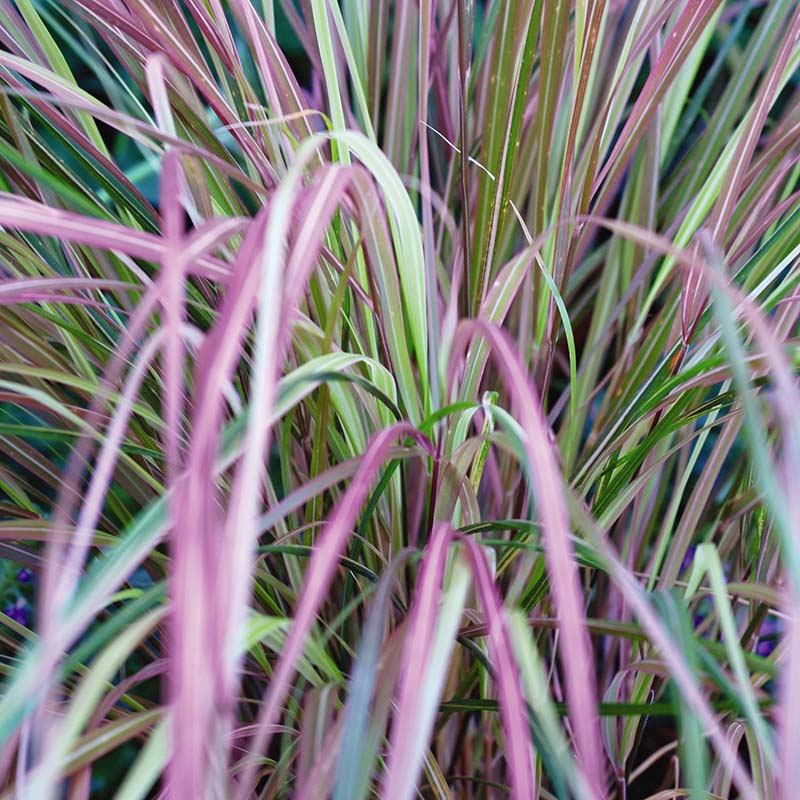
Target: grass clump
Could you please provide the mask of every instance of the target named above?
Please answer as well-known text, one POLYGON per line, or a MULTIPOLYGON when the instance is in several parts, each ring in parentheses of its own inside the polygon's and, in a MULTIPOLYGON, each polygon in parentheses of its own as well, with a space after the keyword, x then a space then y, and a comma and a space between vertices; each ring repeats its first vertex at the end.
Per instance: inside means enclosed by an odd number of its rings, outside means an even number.
POLYGON ((632 2, 272 0, 0 0, 0 574, 3 596, 0 797, 53 798, 520 798, 795 798, 800 716, 800 522, 797 350, 800 235, 800 8, 790 0, 632 2))

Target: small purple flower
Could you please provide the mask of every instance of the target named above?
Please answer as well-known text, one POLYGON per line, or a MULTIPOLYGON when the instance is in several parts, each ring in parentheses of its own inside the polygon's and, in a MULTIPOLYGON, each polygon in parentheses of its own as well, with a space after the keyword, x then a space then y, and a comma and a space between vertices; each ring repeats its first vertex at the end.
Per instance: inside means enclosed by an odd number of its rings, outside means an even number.
POLYGON ((6 607, 5 614, 18 623, 23 626, 27 626, 28 622, 28 615, 25 609, 17 605, 6 607))
POLYGON ((756 647, 756 654, 762 657, 766 658, 770 656, 775 646, 774 642, 767 640, 760 640, 756 647))
POLYGON ((17 578, 19 582, 24 584, 29 583, 33 580, 33 572, 26 568, 21 568, 18 573, 17 578))
POLYGON ((780 631, 778 622, 775 618, 769 617, 762 623, 758 636, 758 640, 755 650, 756 654, 765 658, 769 657, 776 648, 778 641, 778 635, 780 631))
POLYGON ((680 569, 682 573, 692 565, 695 553, 696 547, 695 545, 690 545, 685 554, 682 561, 680 569))
POLYGON ((701 611, 696 611, 693 618, 693 622, 695 631, 701 628, 705 629, 699 634, 702 638, 707 639, 710 637, 711 632, 708 615, 709 615, 709 610, 707 607, 703 607, 701 611))

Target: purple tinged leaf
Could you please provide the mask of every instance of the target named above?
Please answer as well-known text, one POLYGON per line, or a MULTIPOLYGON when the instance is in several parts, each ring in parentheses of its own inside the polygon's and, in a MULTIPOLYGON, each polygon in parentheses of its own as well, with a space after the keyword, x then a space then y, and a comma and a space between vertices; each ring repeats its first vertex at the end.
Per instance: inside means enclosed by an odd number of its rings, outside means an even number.
POLYGON ((431 645, 439 616, 439 611, 446 560, 453 537, 453 529, 445 523, 440 523, 432 532, 417 581, 405 640, 397 700, 397 709, 391 730, 387 768, 380 795, 388 800, 411 800, 422 769, 422 758, 429 739, 435 717, 432 708, 434 702, 438 707, 438 698, 429 698, 423 708, 419 708, 420 684, 424 681, 430 658, 431 645), (424 714, 422 725, 417 717, 424 714))
POLYGON ((646 83, 638 97, 609 157, 592 184, 592 195, 605 183, 612 187, 620 177, 636 144, 640 139, 653 116, 657 112, 662 97, 672 83, 683 62, 683 57, 689 53, 722 0, 687 0, 666 41, 660 55, 651 69, 646 83))
POLYGON ((231 29, 227 22, 227 18, 219 0, 208 0, 204 3, 197 0, 186 0, 186 4, 203 35, 216 55, 222 59, 228 69, 235 73, 241 73, 243 69, 239 58, 231 29), (213 13, 209 13, 206 2, 213 13))
MULTIPOLYGON (((181 330, 185 313, 184 274, 187 264, 184 250, 181 200, 181 176, 179 154, 172 149, 164 155, 160 184, 164 250, 161 279, 162 284, 161 303, 164 307, 165 427, 168 488, 172 490, 169 501, 169 525, 175 539, 182 542, 182 527, 188 524, 197 537, 196 543, 175 547, 173 585, 173 635, 177 641, 173 660, 172 687, 180 680, 183 684, 174 701, 173 732, 175 744, 169 767, 169 782, 176 797, 201 797, 212 778, 196 765, 208 759, 209 751, 206 734, 211 729, 215 703, 213 657, 207 680, 198 679, 197 660, 218 651, 209 635, 209 610, 201 599, 193 603, 192 599, 207 592, 203 587, 213 587, 213 576, 203 569, 202 560, 207 546, 204 527, 218 522, 219 512, 214 506, 214 492, 201 484, 204 472, 189 473, 183 486, 177 481, 181 464, 180 448, 184 400, 184 352, 181 330), (189 502, 203 517, 195 525, 186 509, 189 502), (195 486, 203 496, 193 497, 195 486)), ((160 124, 169 130, 172 123, 159 59, 148 62, 148 79, 160 124)))
POLYGON ((334 167, 322 171, 307 197, 311 200, 287 263, 284 252, 286 232, 297 196, 303 164, 315 152, 309 146, 281 185, 268 213, 257 220, 240 252, 218 322, 198 356, 197 398, 193 423, 194 438, 178 503, 180 527, 194 532, 194 542, 182 532, 176 538, 173 587, 174 611, 175 670, 171 676, 176 732, 191 726, 193 734, 178 738, 170 769, 173 792, 190 797, 204 781, 195 765, 206 758, 216 726, 229 727, 240 658, 237 641, 248 602, 251 552, 258 532, 257 519, 264 460, 273 417, 278 368, 290 328, 285 314, 294 313, 331 217, 353 172, 334 167), (216 487, 213 471, 223 403, 222 390, 237 362, 257 295, 259 309, 246 448, 237 470, 222 538, 217 531, 222 522, 216 502, 216 487), (193 663, 198 652, 210 653, 207 674, 198 673, 193 663), (193 587, 205 585, 211 589, 198 598, 193 587), (214 708, 227 710, 219 717, 214 708))
MULTIPOLYGON (((201 51, 192 35, 187 21, 176 6, 169 14, 170 5, 163 6, 158 10, 147 0, 128 0, 128 4, 134 13, 133 21, 159 44, 148 52, 161 50, 169 53, 172 65, 190 78, 222 122, 227 125, 232 125, 239 121, 236 112, 231 108, 208 67, 201 51)), ((251 163, 258 171, 266 186, 271 184, 271 169, 264 154, 245 128, 231 128, 231 133, 251 163)), ((102 17, 105 10, 102 4, 97 10, 102 17)))
MULTIPOLYGON (((185 317, 184 272, 187 265, 184 243, 182 209, 179 198, 181 191, 181 172, 179 155, 174 149, 164 155, 160 180, 160 207, 162 218, 164 245, 161 280, 162 287, 161 303, 164 308, 164 326, 165 340, 164 349, 165 381, 164 398, 167 471, 167 480, 169 487, 174 485, 180 466, 180 445, 184 399, 183 375, 184 371, 184 354, 181 330, 185 317)), ((157 70, 154 78, 163 77, 157 70)))
POLYGON ((40 302, 89 302, 88 298, 76 297, 56 293, 73 290, 110 290, 129 291, 138 288, 133 284, 115 280, 108 280, 93 278, 73 278, 60 276, 51 278, 35 278, 13 279, 4 280, 0 285, 0 305, 9 305, 21 303, 40 302))
POLYGON ((151 53, 159 50, 157 41, 143 31, 142 26, 135 21, 130 11, 122 3, 110 3, 105 0, 75 0, 75 5, 79 10, 91 23, 102 31, 108 27, 114 31, 118 31, 151 53))
POLYGON ((242 577, 250 574, 255 544, 258 534, 257 524, 265 463, 264 455, 269 445, 277 390, 278 372, 283 361, 293 317, 320 249, 330 221, 352 176, 352 171, 331 167, 320 171, 312 189, 302 195, 299 191, 303 165, 313 152, 309 147, 298 159, 288 177, 281 185, 270 209, 258 274, 258 316, 252 373, 251 406, 248 424, 247 445, 236 473, 224 529, 226 573, 217 581, 219 596, 214 604, 220 616, 219 627, 211 642, 221 653, 219 684, 223 693, 222 707, 232 706, 237 686, 241 650, 237 640, 247 613, 250 583, 242 577), (296 234, 290 254, 285 253, 285 241, 292 210, 297 202, 304 220, 296 234), (307 201, 307 205, 298 203, 298 196, 307 201))
MULTIPOLYGON (((128 256, 158 263, 162 261, 165 251, 164 243, 161 237, 132 229, 118 224, 52 208, 40 203, 0 194, 0 225, 36 234, 58 238, 61 242, 71 242, 122 253, 128 256)), ((245 221, 238 219, 229 219, 221 221, 213 220, 206 223, 187 240, 187 256, 193 259, 195 273, 224 282, 229 278, 228 269, 202 253, 202 248, 209 247, 219 238, 229 237, 243 225, 245 221)), ((95 281, 95 285, 102 286, 102 281, 95 281)))
POLYGON ((404 107, 410 103, 409 90, 413 85, 410 60, 414 52, 414 44, 416 24, 417 4, 406 0, 402 0, 397 5, 395 11, 388 89, 386 101, 386 128, 384 132, 385 141, 383 147, 385 153, 395 167, 403 173, 407 170, 408 151, 410 143, 404 140, 405 118, 404 107))
MULTIPOLYGON (((138 391, 158 347, 160 334, 156 334, 141 351, 127 382, 108 431, 78 518, 77 529, 66 553, 62 543, 49 548, 44 598, 44 619, 43 641, 55 652, 60 652, 67 644, 64 631, 59 625, 62 611, 74 590, 103 505, 106 492, 112 477, 119 450, 138 391)), ((13 222, 24 222, 29 228, 38 226, 44 235, 53 235, 53 231, 47 229, 48 222, 55 218, 65 229, 54 233, 67 240, 71 235, 85 236, 87 245, 102 246, 106 241, 113 248, 127 235, 136 241, 151 244, 155 238, 117 226, 39 207, 42 211, 38 220, 29 213, 37 204, 21 202, 6 204, 13 222)), ((111 366, 109 371, 121 370, 125 362, 125 348, 131 346, 139 334, 136 329, 146 321, 155 295, 150 291, 130 321, 128 335, 111 366)), ((197 243, 214 244, 218 235, 229 235, 241 222, 231 226, 229 221, 219 225, 211 223, 199 232, 194 251, 189 251, 188 256, 198 253, 197 243)), ((71 464, 65 479, 67 486, 74 486, 81 476, 71 464)), ((63 526, 70 515, 63 507, 61 498, 55 522, 63 526)), ((53 666, 49 662, 42 667, 43 672, 53 666)), ((146 253, 145 258, 153 254, 154 248, 146 253)), ((74 465, 82 463, 82 459, 75 459, 74 465)))
MULTIPOLYGON (((429 708, 420 709, 420 682, 429 667, 431 645, 438 618, 445 564, 454 536, 452 528, 445 522, 436 527, 426 550, 409 617, 397 703, 398 709, 392 729, 387 770, 381 793, 388 800, 408 800, 413 795, 422 767, 422 757, 435 719, 429 708), (417 716, 421 713, 430 713, 430 717, 422 727, 417 716)), ((490 657, 493 661, 512 789, 512 797, 523 800, 533 797, 532 744, 520 678, 509 636, 508 621, 497 591, 486 556, 477 544, 468 537, 459 537, 465 548, 486 622, 490 657)), ((440 698, 426 698, 431 702, 440 698)))
POLYGON ((65 560, 62 564, 49 560, 48 569, 54 571, 55 577, 53 583, 45 582, 48 587, 52 586, 51 611, 47 616, 48 628, 55 626, 51 633, 57 637, 61 616, 77 585, 93 534, 102 511, 104 499, 110 485, 122 442, 138 393, 153 359, 161 344, 162 334, 156 333, 141 350, 127 379, 104 440, 89 486, 85 494, 73 537, 65 560))
POLYGON ((250 745, 250 751, 236 797, 241 800, 250 795, 255 775, 256 760, 266 750, 282 704, 314 620, 317 610, 322 603, 338 566, 338 561, 351 534, 359 512, 365 501, 371 484, 393 443, 400 437, 412 437, 433 457, 434 451, 428 440, 407 423, 400 423, 378 432, 369 443, 360 466, 350 485, 332 512, 326 525, 318 539, 306 571, 294 619, 261 706, 256 734, 250 745))
POLYGON ((526 705, 509 632, 508 618, 492 576, 486 555, 472 538, 464 536, 462 540, 470 558, 478 596, 482 606, 487 625, 489 652, 494 664, 500 711, 505 737, 506 757, 511 777, 512 797, 524 800, 534 797, 534 786, 532 766, 533 749, 526 705))
MULTIPOLYGON (((250 0, 233 0, 232 7, 236 15, 244 18, 243 28, 247 33, 253 49, 253 54, 259 67, 259 77, 265 87, 269 101, 276 115, 306 111, 308 107, 302 96, 302 91, 296 81, 284 54, 260 17, 255 12, 250 0)), ((309 120, 304 116, 298 116, 293 126, 298 135, 304 138, 311 135, 312 129, 309 120)))
POLYGON ((169 769, 169 781, 177 796, 192 796, 205 785, 205 771, 196 764, 206 764, 217 700, 222 696, 222 642, 224 635, 222 616, 228 602, 229 581, 219 566, 225 563, 220 550, 223 541, 219 534, 222 521, 214 468, 218 450, 224 404, 224 389, 239 359, 241 346, 251 321, 260 275, 257 264, 263 245, 267 209, 251 223, 239 250, 217 323, 202 344, 196 360, 195 401, 191 423, 193 433, 187 458, 185 479, 178 485, 173 515, 178 522, 173 532, 173 567, 170 584, 172 611, 170 630, 172 660, 168 678, 175 739, 169 769), (202 657, 206 666, 202 670, 197 668, 197 657, 202 657))
MULTIPOLYGON (((150 99, 159 128, 168 134, 175 136, 176 132, 168 95, 164 72, 165 62, 163 53, 155 53, 146 58, 145 71, 150 99)), ((177 199, 177 186, 173 180, 168 177, 169 191, 162 184, 160 189, 162 218, 169 213, 169 208, 177 199), (169 206, 163 207, 164 199, 168 201, 169 206)), ((165 155, 165 160, 162 166, 162 181, 165 176, 167 164, 165 155)), ((165 234, 169 228, 165 218, 165 234)))
POLYGON ((158 236, 137 231, 119 224, 91 218, 49 207, 32 201, 0 195, 0 225, 42 235, 55 237, 64 242, 74 242, 124 253, 130 256, 156 262, 162 260, 163 248, 158 236))
MULTIPOLYGON (((122 375, 130 355, 138 345, 138 341, 143 335, 151 313, 155 305, 160 286, 158 282, 150 286, 130 317, 124 336, 114 353, 104 375, 104 386, 113 388, 122 375)), ((52 525, 54 530, 64 529, 71 521, 74 509, 72 498, 78 496, 77 487, 82 475, 82 466, 90 457, 94 442, 90 436, 84 435, 79 440, 62 481, 62 490, 57 503, 52 525)), ((201 242, 210 247, 217 240, 209 235, 215 232, 224 237, 232 231, 229 224, 215 225, 213 221, 197 230, 198 239, 194 243, 194 249, 189 246, 187 257, 198 257, 202 254, 196 245, 201 242)), ((56 613, 54 603, 58 594, 56 587, 61 578, 61 569, 57 568, 46 570, 44 585, 45 619, 56 613)), ((64 562, 64 552, 66 543, 54 538, 48 546, 47 564, 60 565, 64 562)), ((96 415, 105 405, 106 399, 103 393, 96 393, 87 412, 89 416, 96 415)))
POLYGON ((712 215, 712 238, 722 241, 731 220, 735 204, 743 187, 745 175, 751 164, 752 158, 764 130, 768 113, 784 84, 784 74, 791 59, 796 52, 797 42, 800 35, 800 10, 795 9, 780 42, 774 61, 763 80, 746 118, 745 135, 732 161, 712 215))
MULTIPOLYGON (((800 27, 800 11, 796 11, 789 25, 787 35, 783 38, 774 62, 765 77, 745 120, 744 135, 729 168, 711 216, 711 235, 715 241, 724 242, 735 207, 743 186, 746 173, 751 164, 756 147, 762 135, 769 111, 783 85, 783 75, 795 49, 800 27)), ((702 268, 689 269, 689 275, 682 293, 681 311, 684 341, 688 344, 695 327, 708 304, 709 292, 702 268)))
POLYGON ((569 715, 574 729, 579 760, 594 795, 599 798, 603 796, 602 781, 601 736, 596 712, 597 694, 593 662, 561 479, 547 424, 539 401, 513 344, 501 329, 481 321, 463 323, 456 335, 452 353, 457 353, 476 332, 482 334, 492 345, 496 362, 513 397, 518 420, 525 433, 524 444, 537 502, 537 512, 541 518, 546 560, 562 636, 559 654, 566 678, 569 715))
POLYGON ((370 709, 382 642, 385 635, 385 618, 390 605, 394 582, 397 578, 397 574, 415 551, 411 548, 406 548, 395 556, 389 568, 382 574, 367 617, 367 622, 360 641, 355 663, 348 685, 348 699, 343 718, 343 727, 347 734, 343 739, 337 760, 335 789, 332 800, 361 800, 365 793, 371 765, 365 764, 365 749, 368 745, 368 726, 370 709))

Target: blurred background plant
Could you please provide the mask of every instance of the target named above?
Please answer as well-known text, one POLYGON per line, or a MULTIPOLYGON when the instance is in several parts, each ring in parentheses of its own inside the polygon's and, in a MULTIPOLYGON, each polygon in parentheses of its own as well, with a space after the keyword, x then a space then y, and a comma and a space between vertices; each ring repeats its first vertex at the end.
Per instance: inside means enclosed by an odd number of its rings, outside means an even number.
POLYGON ((0 798, 237 798, 772 798, 794 800, 800 766, 800 529, 797 319, 800 240, 800 7, 793 0, 668 0, 661 2, 493 0, 0 0, 0 570, 2 659, 0 798))

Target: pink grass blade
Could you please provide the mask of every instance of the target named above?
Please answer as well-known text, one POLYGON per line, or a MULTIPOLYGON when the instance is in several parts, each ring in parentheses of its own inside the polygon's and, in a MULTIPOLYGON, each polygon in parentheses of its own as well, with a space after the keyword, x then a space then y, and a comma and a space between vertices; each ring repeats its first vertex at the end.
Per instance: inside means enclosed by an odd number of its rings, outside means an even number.
POLYGON ((447 557, 453 537, 452 527, 441 522, 432 532, 430 542, 426 549, 415 589, 413 602, 408 621, 397 699, 397 708, 390 737, 387 769, 381 788, 381 796, 389 800, 412 800, 422 769, 422 760, 429 741, 441 692, 441 678, 430 690, 431 697, 427 697, 427 673, 438 666, 431 664, 431 648, 439 616, 443 582, 447 557))
POLYGON ((61 295, 57 293, 78 290, 106 290, 129 291, 137 289, 136 285, 125 281, 106 279, 71 277, 48 277, 40 278, 6 279, 0 285, 0 305, 9 305, 19 303, 39 302, 46 300, 64 302, 88 300, 88 298, 72 297, 68 295, 61 295))
POLYGON ((497 364, 513 397, 519 420, 525 432, 525 448, 537 501, 537 511, 542 521, 546 559, 562 637, 559 655, 566 678, 569 714, 575 733, 579 760, 595 797, 602 797, 602 762, 600 746, 601 738, 596 712, 597 694, 593 662, 560 475, 546 420, 534 389, 507 334, 495 326, 479 321, 463 323, 456 335, 452 352, 457 353, 471 334, 480 333, 491 343, 497 364))
POLYGON ((734 210, 734 206, 743 187, 744 176, 751 165, 752 158, 764 130, 768 114, 784 84, 784 74, 791 59, 795 54, 800 33, 800 9, 796 9, 788 22, 785 35, 782 40, 774 61, 764 79, 746 119, 746 134, 742 140, 730 167, 713 213, 712 236, 717 241, 722 241, 734 210))
POLYGON ((386 624, 384 619, 390 606, 393 583, 398 578, 397 574, 415 552, 412 548, 406 548, 395 556, 390 566, 381 577, 367 619, 365 628, 348 685, 348 699, 342 722, 347 735, 343 740, 337 763, 335 785, 332 800, 363 800, 368 791, 368 782, 372 765, 368 758, 368 723, 381 646, 385 633, 386 624))
MULTIPOLYGON (((126 385, 106 436, 82 506, 74 534, 71 538, 64 562, 48 557, 42 613, 41 650, 43 655, 35 679, 38 687, 47 687, 52 673, 61 654, 70 644, 70 626, 64 623, 69 604, 82 573, 82 569, 119 453, 119 448, 131 414, 133 404, 148 368, 162 341, 158 332, 141 351, 126 385)), ((39 713, 34 730, 35 739, 42 745, 42 763, 46 763, 47 743, 57 728, 52 726, 49 712, 42 708, 39 713)), ((53 787, 48 784, 42 791, 48 793, 53 787)))
POLYGON ((165 430, 168 486, 173 486, 177 478, 180 462, 180 445, 184 399, 183 363, 184 357, 181 329, 185 318, 184 273, 186 266, 183 234, 182 209, 179 198, 181 190, 179 154, 173 150, 167 152, 162 165, 161 184, 161 208, 164 242, 164 257, 162 263, 162 304, 164 308, 165 352, 164 356, 165 374, 165 430))
POLYGON ((118 224, 52 208, 37 202, 0 195, 0 225, 42 235, 55 237, 64 242, 74 242, 124 253, 132 257, 160 263, 164 251, 163 244, 158 236, 134 230, 118 224))
POLYGON ((241 659, 239 638, 246 618, 250 591, 249 582, 241 578, 251 573, 253 554, 259 531, 257 524, 264 467, 264 456, 269 444, 273 412, 277 399, 278 370, 283 358, 292 321, 331 219, 351 178, 352 170, 333 167, 322 170, 303 210, 304 221, 297 233, 291 253, 288 257, 281 252, 292 209, 301 160, 281 186, 272 206, 264 245, 265 271, 259 283, 259 333, 253 369, 254 383, 248 427, 248 444, 234 482, 224 534, 227 554, 225 577, 217 583, 224 589, 217 602, 222 622, 214 644, 223 655, 220 678, 224 705, 235 696, 241 659))
POLYGON ((416 27, 417 4, 408 0, 399 0, 395 8, 388 91, 386 101, 387 111, 384 117, 386 121, 383 150, 394 166, 401 172, 407 172, 411 139, 415 132, 408 124, 408 112, 409 108, 417 109, 416 96, 408 90, 415 85, 411 75, 411 67, 415 54, 414 31, 416 27))
POLYGON ((218 322, 199 351, 195 407, 192 416, 193 437, 186 464, 186 475, 180 486, 173 513, 176 523, 173 533, 173 571, 171 577, 172 622, 171 627, 172 658, 169 680, 173 733, 173 750, 168 771, 170 785, 177 796, 194 796, 204 790, 207 773, 198 764, 208 765, 208 753, 216 748, 218 760, 222 753, 216 708, 222 687, 221 619, 226 599, 212 590, 226 587, 229 583, 216 574, 222 562, 219 529, 224 524, 215 477, 215 462, 218 449, 224 403, 223 387, 234 370, 252 315, 261 276, 257 263, 263 252, 266 215, 265 210, 250 226, 237 258, 218 322), (201 657, 206 663, 202 670, 197 662, 201 657))
POLYGON ((592 194, 596 193, 603 183, 614 186, 624 169, 633 150, 659 106, 660 100, 671 84, 674 77, 681 68, 683 57, 690 52, 720 4, 722 0, 687 0, 667 39, 664 47, 650 72, 647 81, 635 103, 613 150, 594 181, 592 194))
POLYGON ((250 795, 255 775, 255 761, 266 749, 296 666, 314 622, 316 612, 322 602, 337 569, 339 557, 342 553, 373 480, 392 444, 400 437, 412 437, 433 456, 433 450, 429 442, 411 426, 405 423, 400 423, 378 432, 370 442, 358 470, 346 492, 334 509, 314 548, 313 554, 307 568, 294 619, 261 706, 257 730, 250 745, 250 754, 241 778, 236 796, 237 800, 243 800, 250 795))
POLYGON ((533 749, 526 705, 522 689, 519 670, 515 658, 509 630, 509 621, 490 571, 486 555, 472 538, 464 536, 462 540, 470 559, 477 592, 487 624, 489 651, 494 664, 500 711, 505 737, 505 755, 511 778, 512 797, 523 800, 534 797, 534 782, 532 766, 533 749))
MULTIPOLYGON (((236 15, 244 20, 243 27, 252 43, 253 53, 259 68, 259 77, 263 85, 275 116, 283 114, 298 114, 308 110, 308 106, 285 58, 272 35, 255 11, 250 0, 234 0, 232 6, 236 15)), ((311 135, 312 127, 306 116, 302 115, 295 118, 297 120, 293 127, 298 136, 304 138, 311 135)))
POLYGON ((423 190, 421 194, 426 282, 426 292, 429 299, 427 310, 429 372, 431 384, 431 394, 436 400, 438 405, 439 392, 438 383, 438 362, 436 304, 433 300, 436 294, 435 255, 433 213, 430 192, 426 191, 431 185, 428 119, 431 47, 434 40, 433 31, 436 0, 421 0, 419 14, 418 55, 419 59, 418 78, 418 117, 420 144, 420 179, 423 190))

